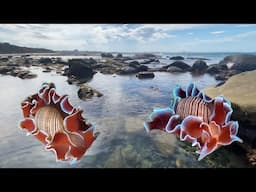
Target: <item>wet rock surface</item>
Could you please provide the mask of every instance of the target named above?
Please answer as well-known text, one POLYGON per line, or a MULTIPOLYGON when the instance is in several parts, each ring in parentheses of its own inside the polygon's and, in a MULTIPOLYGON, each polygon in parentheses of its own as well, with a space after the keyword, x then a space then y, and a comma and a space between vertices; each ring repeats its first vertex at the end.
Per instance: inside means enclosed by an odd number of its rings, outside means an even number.
POLYGON ((161 67, 164 69, 168 69, 170 67, 177 67, 183 70, 184 72, 189 71, 191 70, 191 66, 181 61, 176 61, 172 63, 172 64, 161 67))
POLYGON ((224 58, 219 64, 226 65, 227 65, 228 68, 232 70, 237 70, 242 72, 254 70, 256 69, 256 55, 244 54, 238 54, 234 55, 231 55, 224 58))
POLYGON ((230 78, 222 85, 218 87, 214 88, 209 88, 205 89, 205 93, 211 97, 215 97, 219 95, 224 95, 232 104, 233 111, 232 118, 233 119, 238 121, 240 126, 238 134, 244 141, 252 146, 256 146, 256 99, 255 101, 256 95, 256 84, 253 82, 256 82, 256 70, 253 71, 245 72, 235 75, 230 78))
POLYGON ((86 100, 92 98, 93 96, 100 97, 104 95, 95 89, 91 87, 86 84, 82 84, 81 86, 80 84, 80 87, 77 93, 79 98, 82 100, 86 100))
POLYGON ((205 61, 201 60, 198 60, 194 62, 191 69, 191 72, 197 74, 201 74, 205 73, 208 67, 205 61))

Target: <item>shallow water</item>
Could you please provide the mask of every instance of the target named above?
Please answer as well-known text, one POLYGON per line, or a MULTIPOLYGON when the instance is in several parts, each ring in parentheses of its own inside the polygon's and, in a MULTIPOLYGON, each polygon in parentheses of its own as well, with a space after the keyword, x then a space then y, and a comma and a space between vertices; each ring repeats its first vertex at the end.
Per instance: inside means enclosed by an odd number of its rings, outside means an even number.
POLYGON ((67 78, 54 72, 48 73, 42 73, 41 69, 37 67, 32 67, 31 71, 38 74, 38 78, 23 80, 16 77, 6 76, 0 76, 0 98, 1 102, 0 119, 0 167, 97 167, 101 168, 106 167, 216 167, 220 166, 225 167, 244 167, 247 165, 237 156, 232 154, 227 150, 221 149, 215 152, 214 157, 219 158, 225 158, 225 164, 221 165, 209 164, 208 159, 198 162, 197 157, 194 153, 186 149, 185 144, 179 141, 172 135, 159 131, 146 132, 143 127, 143 123, 154 108, 168 107, 170 103, 172 90, 177 83, 184 87, 190 82, 195 82, 200 89, 208 86, 217 84, 217 81, 212 77, 206 74, 201 76, 193 76, 189 73, 175 74, 160 72, 155 72, 155 79, 140 80, 135 77, 135 75, 123 76, 104 75, 99 73, 95 74, 94 77, 88 84, 104 94, 104 96, 99 98, 96 97, 86 101, 80 100, 77 95, 78 86, 74 85, 70 85, 66 82, 67 78), (73 165, 66 163, 55 162, 55 155, 51 152, 44 151, 43 145, 31 136, 26 136, 26 133, 18 128, 18 124, 22 117, 20 106, 20 102, 27 96, 36 92, 42 83, 45 82, 55 82, 57 94, 69 94, 71 104, 81 107, 84 111, 84 117, 90 122, 95 125, 96 129, 100 134, 96 140, 81 161, 73 165), (221 156, 224 152, 225 157, 221 156))

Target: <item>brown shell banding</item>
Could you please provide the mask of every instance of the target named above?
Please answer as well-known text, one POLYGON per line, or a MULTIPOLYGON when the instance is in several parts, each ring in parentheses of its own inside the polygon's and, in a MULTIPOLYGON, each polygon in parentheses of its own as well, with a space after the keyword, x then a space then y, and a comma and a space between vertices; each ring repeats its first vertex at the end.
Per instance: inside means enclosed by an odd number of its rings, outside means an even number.
POLYGON ((198 97, 190 96, 189 97, 180 99, 176 107, 176 114, 179 115, 180 115, 181 119, 183 119, 188 116, 191 115, 200 117, 204 120, 202 121, 208 123, 210 122, 210 117, 212 113, 213 109, 212 103, 208 103, 206 102, 202 99, 198 97))

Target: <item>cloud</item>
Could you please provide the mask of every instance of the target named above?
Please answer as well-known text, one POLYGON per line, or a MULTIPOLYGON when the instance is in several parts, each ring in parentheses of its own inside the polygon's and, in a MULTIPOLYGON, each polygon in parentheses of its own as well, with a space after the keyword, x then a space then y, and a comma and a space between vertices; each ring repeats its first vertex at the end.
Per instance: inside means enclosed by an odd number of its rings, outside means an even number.
POLYGON ((241 24, 236 26, 237 27, 243 28, 252 27, 256 25, 254 24, 241 24))
POLYGON ((226 31, 214 31, 209 33, 214 34, 215 34, 215 35, 224 33, 226 31))
POLYGON ((230 36, 223 36, 226 35, 227 27, 232 25, 194 24, 0 24, 0 42, 9 42, 17 45, 35 47, 49 48, 55 50, 70 50, 74 49, 94 51, 116 51, 120 51, 120 48, 125 51, 164 50, 170 50, 174 51, 179 50, 195 50, 210 44, 215 45, 226 42, 230 43, 253 37, 253 32, 248 32, 230 36), (198 31, 202 32, 203 36, 198 37, 198 39, 194 38, 198 31))
POLYGON ((194 25, 175 25, 149 24, 135 25, 99 24, 29 24, 0 24, 0 35, 1 33, 0 41, 5 39, 13 43, 25 44, 31 46, 33 45, 37 47, 49 47, 53 49, 86 49, 85 44, 89 45, 93 48, 99 48, 103 45, 109 44, 123 40, 132 40, 141 43, 156 41, 162 39, 175 37, 175 36, 166 31, 180 30, 193 27, 194 25), (51 42, 60 42, 55 45, 51 42), (77 45, 74 47, 72 46, 77 45))

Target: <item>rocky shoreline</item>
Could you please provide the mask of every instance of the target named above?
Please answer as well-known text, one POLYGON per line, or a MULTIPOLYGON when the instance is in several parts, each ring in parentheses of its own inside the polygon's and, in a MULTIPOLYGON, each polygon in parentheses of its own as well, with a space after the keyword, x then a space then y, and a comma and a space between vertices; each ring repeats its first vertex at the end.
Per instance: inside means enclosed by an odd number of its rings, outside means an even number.
POLYGON ((225 95, 232 103, 233 111, 232 119, 239 121, 239 136, 243 139, 245 144, 240 146, 244 151, 249 162, 252 166, 256 166, 256 123, 255 119, 256 115, 256 88, 256 84, 251 82, 256 82, 256 56, 244 54, 227 56, 217 64, 207 65, 207 58, 189 58, 195 60, 193 64, 189 65, 184 61, 184 57, 180 56, 169 57, 169 60, 176 60, 171 63, 158 68, 151 68, 149 64, 160 64, 160 58, 152 54, 141 54, 131 57, 127 57, 120 54, 114 56, 111 54, 102 54, 102 59, 70 59, 64 62, 61 58, 55 57, 43 58, 35 59, 30 57, 30 55, 14 56, 16 55, 0 57, 0 75, 9 75, 23 79, 29 79, 36 78, 36 74, 31 73, 30 68, 32 66, 42 67, 44 73, 48 73, 54 71, 59 74, 67 77, 67 83, 77 85, 79 88, 77 94, 80 99, 84 101, 93 97, 100 97, 105 96, 101 92, 87 85, 87 82, 91 80, 95 73, 125 75, 134 75, 139 79, 154 78, 154 72, 183 73, 188 72, 194 75, 201 75, 206 73, 215 77, 215 79, 220 81, 217 86, 209 88, 205 90, 206 94, 212 97, 219 95, 225 95))

